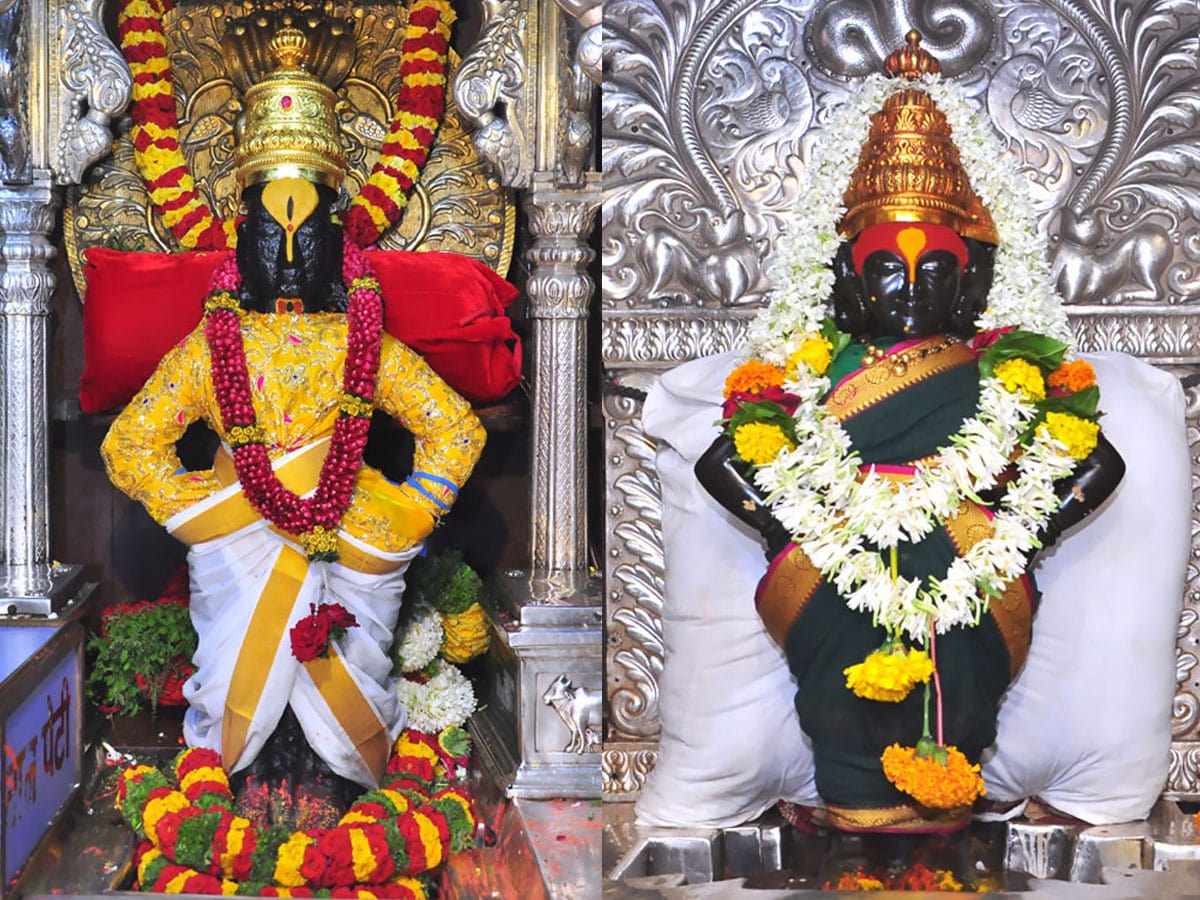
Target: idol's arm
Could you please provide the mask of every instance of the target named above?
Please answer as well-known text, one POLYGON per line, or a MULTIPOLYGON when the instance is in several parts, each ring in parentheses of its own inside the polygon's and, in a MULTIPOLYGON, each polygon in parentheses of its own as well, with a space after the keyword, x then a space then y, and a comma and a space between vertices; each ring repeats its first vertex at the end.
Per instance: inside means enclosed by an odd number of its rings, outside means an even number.
POLYGON ((1116 448, 1100 433, 1096 447, 1089 456, 1080 463, 1072 475, 1055 483, 1055 489, 1060 501, 1060 505, 1040 537, 1046 550, 1051 547, 1066 530, 1079 523, 1102 504, 1117 488, 1125 473, 1125 463, 1116 448))
POLYGON ((101 453, 110 479, 116 487, 143 505, 152 517, 161 524, 177 513, 218 491, 220 487, 211 470, 187 471, 182 466, 174 446, 191 423, 204 416, 204 385, 208 369, 207 347, 198 329, 167 354, 144 386, 118 415, 101 445, 101 453))
POLYGON ((697 478, 708 493, 733 515, 756 530, 766 542, 765 552, 768 560, 773 560, 790 541, 790 535, 772 514, 761 493, 751 479, 750 466, 737 458, 733 441, 722 433, 698 459, 694 468, 697 478))
POLYGON ((467 402, 443 381, 417 353, 388 335, 383 336, 375 405, 399 421, 414 437, 413 474, 401 489, 409 499, 436 518, 446 512, 453 503, 458 489, 467 480, 479 457, 486 437, 483 427, 467 402))

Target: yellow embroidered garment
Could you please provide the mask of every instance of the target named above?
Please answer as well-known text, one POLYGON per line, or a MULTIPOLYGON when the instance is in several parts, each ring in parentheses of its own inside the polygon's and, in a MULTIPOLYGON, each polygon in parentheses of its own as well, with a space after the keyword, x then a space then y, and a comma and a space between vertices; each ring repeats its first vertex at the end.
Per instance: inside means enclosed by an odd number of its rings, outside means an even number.
MULTIPOLYGON (((174 445, 191 423, 203 418, 223 440, 227 440, 212 383, 207 342, 200 326, 167 354, 147 383, 115 420, 101 448, 111 482, 145 507, 160 524, 223 487, 212 470, 183 472, 174 445)), ((344 314, 263 315, 249 312, 242 317, 243 343, 257 419, 266 437, 271 460, 332 434, 341 395, 347 328, 344 314)), ((385 333, 382 339, 374 406, 397 419, 414 436, 413 470, 433 474, 460 486, 465 481, 483 448, 484 432, 468 403, 445 384, 414 351, 385 333)), ((409 485, 394 487, 366 465, 360 473, 352 502, 341 524, 353 536, 389 552, 402 550, 412 542, 393 532, 377 501, 409 502, 436 517, 442 508, 409 485)), ((454 499, 449 490, 431 481, 422 485, 446 503, 454 499)))

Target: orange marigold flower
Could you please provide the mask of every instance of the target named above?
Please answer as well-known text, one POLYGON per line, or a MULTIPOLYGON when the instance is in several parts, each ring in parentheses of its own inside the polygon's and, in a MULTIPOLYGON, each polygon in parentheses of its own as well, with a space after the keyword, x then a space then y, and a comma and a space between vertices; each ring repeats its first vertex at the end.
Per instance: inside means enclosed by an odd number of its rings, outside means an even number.
POLYGON ((780 367, 764 363, 758 360, 751 359, 734 369, 726 379, 723 398, 728 399, 734 392, 755 393, 769 387, 783 386, 784 372, 780 367))
POLYGON ((884 773, 888 780, 900 790, 910 795, 922 806, 937 809, 951 809, 967 805, 986 792, 978 764, 972 765, 958 749, 952 746, 935 749, 933 754, 927 756, 917 755, 917 749, 894 744, 885 749, 881 757, 884 773), (945 752, 944 762, 937 759, 938 751, 945 752))
POLYGON ((1054 371, 1050 373, 1047 380, 1050 387, 1066 390, 1070 392, 1078 392, 1096 384, 1096 378, 1094 370, 1089 363, 1084 360, 1075 360, 1068 362, 1064 362, 1054 371))

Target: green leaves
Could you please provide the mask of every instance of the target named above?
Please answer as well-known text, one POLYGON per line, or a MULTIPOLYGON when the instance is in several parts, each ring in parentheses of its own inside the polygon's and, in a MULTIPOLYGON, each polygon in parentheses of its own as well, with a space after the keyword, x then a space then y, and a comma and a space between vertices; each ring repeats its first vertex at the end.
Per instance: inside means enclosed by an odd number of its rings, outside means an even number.
POLYGON ((124 604, 105 611, 103 632, 89 639, 87 650, 95 656, 87 682, 89 696, 106 712, 127 716, 134 715, 148 700, 152 709, 156 709, 160 692, 180 659, 190 660, 197 647, 197 636, 191 623, 187 604, 175 598, 158 601, 124 604), (139 677, 146 686, 145 692, 138 682, 139 677))
POLYGON ((1061 396, 1051 396, 1037 403, 1040 418, 1044 419, 1046 412, 1061 412, 1092 420, 1096 418, 1099 399, 1099 388, 1094 385, 1077 392, 1061 396))
POLYGON ((833 318, 827 318, 823 320, 821 328, 821 336, 831 343, 832 347, 831 355, 834 360, 851 342, 851 336, 838 330, 833 318))
POLYGON ((483 583, 477 572, 465 562, 460 551, 449 551, 436 557, 415 557, 406 574, 408 589, 419 599, 424 599, 444 615, 455 615, 463 612, 481 599, 483 594, 483 583))
POLYGON ((999 337, 984 353, 979 362, 980 376, 986 378, 992 376, 997 366, 1010 359, 1021 358, 1039 367, 1045 375, 1061 366, 1067 348, 1066 344, 1053 338, 1028 331, 1013 330, 999 337))
POLYGON ((796 443, 796 438, 793 419, 780 404, 773 401, 763 400, 762 401, 742 403, 728 420, 727 433, 732 437, 739 427, 748 423, 776 424, 792 442, 796 443))

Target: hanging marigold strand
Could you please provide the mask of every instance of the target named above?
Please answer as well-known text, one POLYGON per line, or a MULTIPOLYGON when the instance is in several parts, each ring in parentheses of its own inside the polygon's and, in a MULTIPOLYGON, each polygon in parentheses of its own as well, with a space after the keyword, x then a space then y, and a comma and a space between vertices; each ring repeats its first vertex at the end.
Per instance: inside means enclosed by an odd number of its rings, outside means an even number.
POLYGON ((132 135, 136 163, 144 178, 152 202, 180 245, 186 249, 218 250, 233 246, 235 239, 234 224, 218 218, 201 198, 180 147, 173 80, 167 58, 162 19, 173 6, 173 0, 129 0, 119 9, 118 26, 122 52, 133 74, 132 135))
POLYGON ((213 383, 224 430, 231 446, 234 463, 245 497, 267 520, 283 530, 299 536, 310 559, 335 560, 338 554, 337 530, 343 514, 350 504, 367 439, 378 367, 383 318, 382 298, 367 257, 347 235, 343 251, 343 278, 349 289, 347 313, 347 344, 342 393, 330 443, 314 494, 303 499, 282 485, 271 464, 261 427, 257 424, 241 333, 241 309, 231 309, 228 301, 241 284, 235 257, 231 252, 213 274, 203 327, 210 352, 213 383))
POLYGON ((401 84, 396 101, 397 113, 381 148, 381 154, 368 180, 353 201, 345 216, 345 229, 362 246, 371 246, 400 219, 403 209, 426 161, 445 108, 446 74, 450 32, 456 15, 448 0, 414 0, 409 9, 409 17, 401 50, 401 84))

